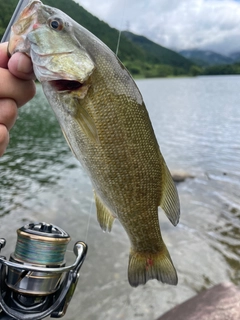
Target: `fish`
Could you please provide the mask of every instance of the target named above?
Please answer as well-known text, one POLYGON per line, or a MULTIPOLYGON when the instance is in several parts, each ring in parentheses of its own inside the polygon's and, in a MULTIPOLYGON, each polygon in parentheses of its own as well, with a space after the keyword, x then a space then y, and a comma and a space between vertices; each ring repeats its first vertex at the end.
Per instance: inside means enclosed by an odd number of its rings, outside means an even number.
POLYGON ((44 5, 40 0, 30 2, 12 27, 8 50, 10 56, 16 52, 23 52, 31 58, 35 74, 41 84, 48 101, 54 112, 67 142, 71 150, 88 174, 92 183, 96 206, 97 219, 103 231, 111 232, 114 220, 118 219, 129 237, 130 249, 128 269, 128 282, 133 287, 143 285, 149 280, 154 279, 175 286, 178 281, 177 273, 161 234, 157 207, 161 207, 172 224, 176 226, 179 221, 180 207, 178 193, 170 172, 162 155, 142 96, 131 75, 118 58, 106 45, 90 32, 59 9, 44 5))

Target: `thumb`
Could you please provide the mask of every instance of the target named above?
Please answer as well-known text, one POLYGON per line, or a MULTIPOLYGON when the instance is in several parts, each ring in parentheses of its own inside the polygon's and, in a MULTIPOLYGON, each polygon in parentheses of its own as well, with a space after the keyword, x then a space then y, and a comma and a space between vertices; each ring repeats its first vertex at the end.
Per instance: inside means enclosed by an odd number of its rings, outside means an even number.
POLYGON ((34 75, 32 63, 30 58, 26 55, 22 53, 18 52, 16 52, 9 60, 8 64, 8 68, 11 73, 15 76, 21 79, 26 80, 33 80, 35 79, 35 75, 34 75))

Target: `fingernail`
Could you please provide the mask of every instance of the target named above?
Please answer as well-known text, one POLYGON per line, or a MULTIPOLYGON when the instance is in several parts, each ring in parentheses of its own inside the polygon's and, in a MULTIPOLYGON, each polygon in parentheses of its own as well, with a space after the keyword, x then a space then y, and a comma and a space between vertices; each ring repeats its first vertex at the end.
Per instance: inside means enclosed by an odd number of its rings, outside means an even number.
POLYGON ((18 61, 17 70, 20 72, 25 73, 27 74, 32 72, 32 64, 30 62, 29 58, 23 54, 22 53, 18 53, 19 57, 18 56, 18 61))

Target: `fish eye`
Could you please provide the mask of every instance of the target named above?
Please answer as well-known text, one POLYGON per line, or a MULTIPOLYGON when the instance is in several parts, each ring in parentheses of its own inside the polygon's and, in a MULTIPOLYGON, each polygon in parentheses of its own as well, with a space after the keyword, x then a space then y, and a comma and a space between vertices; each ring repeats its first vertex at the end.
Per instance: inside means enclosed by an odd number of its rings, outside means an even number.
POLYGON ((57 31, 59 31, 63 29, 63 23, 61 19, 55 18, 54 19, 50 19, 49 22, 49 26, 53 29, 57 31))

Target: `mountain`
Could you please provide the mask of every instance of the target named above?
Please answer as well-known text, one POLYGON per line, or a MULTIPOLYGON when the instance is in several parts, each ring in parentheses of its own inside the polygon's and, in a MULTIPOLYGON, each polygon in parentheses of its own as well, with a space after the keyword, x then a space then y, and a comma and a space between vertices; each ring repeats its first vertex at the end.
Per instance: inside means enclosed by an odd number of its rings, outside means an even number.
MULTIPOLYGON (((122 32, 118 54, 120 59, 127 67, 132 74, 136 76, 143 77, 161 76, 189 74, 192 63, 175 52, 159 45, 142 36, 136 35, 129 32, 122 32)), ((116 29, 111 27, 106 23, 91 14, 78 4, 72 0, 42 0, 43 3, 60 9, 70 16, 76 21, 94 34, 111 48, 113 52, 116 52, 117 44, 119 36, 119 31, 116 29)), ((0 1, 0 37, 2 36, 9 20, 18 2, 17 0, 9 0, 7 1, 0 1)))
POLYGON ((240 61, 240 52, 234 52, 229 55, 232 60, 236 63, 239 63, 240 61))
POLYGON ((179 51, 179 54, 190 60, 197 65, 204 67, 216 65, 221 65, 232 64, 235 62, 232 58, 212 51, 206 50, 192 49, 194 50, 185 50, 179 51))
POLYGON ((153 63, 159 63, 176 67, 184 68, 185 69, 189 69, 192 65, 193 63, 184 57, 174 51, 173 51, 162 46, 157 44, 154 42, 143 36, 134 34, 128 31, 125 31, 121 33, 128 39, 143 50, 148 56, 153 63))

